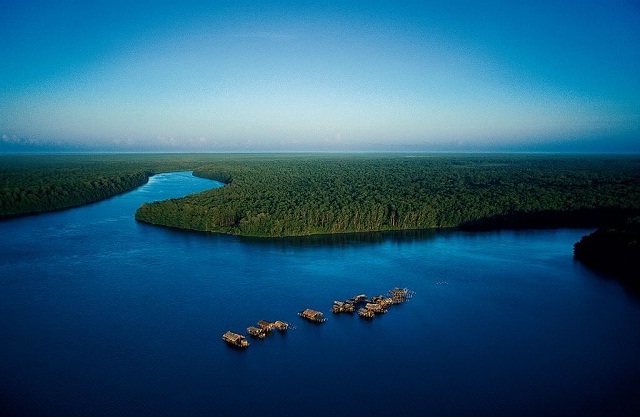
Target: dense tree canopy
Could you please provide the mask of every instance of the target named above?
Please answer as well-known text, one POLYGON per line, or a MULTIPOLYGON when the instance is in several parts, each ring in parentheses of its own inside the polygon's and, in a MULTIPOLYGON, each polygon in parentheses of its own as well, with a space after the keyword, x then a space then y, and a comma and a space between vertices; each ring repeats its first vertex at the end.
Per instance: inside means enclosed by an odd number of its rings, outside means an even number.
POLYGON ((227 186, 183 198, 145 205, 137 211, 137 219, 154 224, 205 231, 257 236, 288 236, 329 233, 436 228, 441 227, 536 227, 586 225, 599 226, 620 218, 637 214, 640 209, 640 157, 487 155, 308 155, 150 154, 122 155, 38 155, 0 156, 0 218, 59 209, 93 202, 130 190, 146 182, 149 176, 163 171, 194 170, 196 175, 225 182, 227 186))
POLYGON ((50 155, 8 155, 0 156, 0 218, 56 210, 80 205, 101 200, 130 190, 145 183, 150 175, 160 172, 192 169, 208 160, 205 156, 188 155, 62 155, 48 154, 50 155))
POLYGON ((475 227, 593 225, 638 212, 640 208, 640 159, 627 157, 473 155, 455 156, 439 155, 275 156, 222 158, 197 169, 196 175, 225 182, 227 186, 183 198, 143 205, 135 216, 141 221, 173 227, 254 236, 289 236, 315 234, 466 226, 475 227))

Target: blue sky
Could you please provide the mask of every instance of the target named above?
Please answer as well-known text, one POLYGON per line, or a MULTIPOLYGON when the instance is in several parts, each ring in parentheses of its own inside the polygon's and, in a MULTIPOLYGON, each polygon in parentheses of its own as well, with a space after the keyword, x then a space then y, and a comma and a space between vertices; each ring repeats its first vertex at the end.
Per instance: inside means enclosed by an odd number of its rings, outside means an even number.
POLYGON ((366 1, 320 2, 255 2, 125 1, 4 1, 0 2, 0 150, 199 151, 543 151, 640 152, 640 5, 637 1, 403 2, 366 1))

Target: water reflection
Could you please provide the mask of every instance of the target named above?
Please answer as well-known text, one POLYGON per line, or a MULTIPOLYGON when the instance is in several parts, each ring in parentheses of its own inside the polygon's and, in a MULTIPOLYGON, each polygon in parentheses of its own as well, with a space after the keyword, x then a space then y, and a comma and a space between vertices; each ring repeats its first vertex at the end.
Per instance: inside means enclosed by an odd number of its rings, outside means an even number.
POLYGON ((279 246, 312 247, 335 247, 339 248, 359 246, 375 245, 389 242, 396 243, 406 243, 416 241, 423 241, 432 239, 439 233, 447 233, 430 229, 426 230, 391 231, 339 234, 316 235, 297 237, 290 237, 278 239, 266 239, 242 238, 242 242, 257 244, 267 244, 279 246))

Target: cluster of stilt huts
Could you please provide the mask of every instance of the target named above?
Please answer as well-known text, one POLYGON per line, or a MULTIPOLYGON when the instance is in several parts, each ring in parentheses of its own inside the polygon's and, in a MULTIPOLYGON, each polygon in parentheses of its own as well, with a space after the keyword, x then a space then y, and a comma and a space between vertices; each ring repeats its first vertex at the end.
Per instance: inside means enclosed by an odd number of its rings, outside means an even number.
MULTIPOLYGON (((249 326, 247 329, 247 333, 251 336, 258 339, 263 339, 275 329, 283 332, 289 329, 290 324, 286 322, 278 320, 274 322, 270 322, 263 320, 257 322, 257 326, 249 326)), ((228 331, 221 337, 224 341, 235 347, 244 348, 248 347, 249 343, 244 335, 228 331)))
MULTIPOLYGON (((373 296, 369 298, 364 294, 357 295, 344 301, 333 301, 332 312, 336 314, 344 313, 351 314, 355 312, 363 319, 372 319, 377 315, 387 313, 391 306, 401 304, 413 297, 414 292, 406 288, 398 288, 396 287, 384 295, 373 296)), ((257 326, 249 326, 246 331, 252 338, 263 339, 271 332, 275 329, 283 332, 290 328, 290 324, 283 321, 270 322, 262 320, 257 323, 257 326)), ((228 331, 221 337, 224 341, 233 346, 241 348, 246 348, 250 344, 244 335, 228 331)), ((297 314, 304 319, 316 323, 323 323, 327 321, 322 312, 310 309, 304 309, 297 314)))
POLYGON ((406 288, 395 288, 384 295, 379 295, 368 298, 365 294, 358 295, 344 301, 334 301, 332 308, 333 314, 346 313, 351 313, 356 312, 361 318, 368 319, 372 319, 377 315, 386 313, 391 306, 403 303, 412 297, 414 293, 406 288))

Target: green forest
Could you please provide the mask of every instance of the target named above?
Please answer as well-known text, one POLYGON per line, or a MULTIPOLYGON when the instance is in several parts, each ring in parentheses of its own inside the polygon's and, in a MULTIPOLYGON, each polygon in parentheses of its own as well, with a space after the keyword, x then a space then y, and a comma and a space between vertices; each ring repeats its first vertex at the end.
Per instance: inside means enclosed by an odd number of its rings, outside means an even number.
POLYGON ((142 205, 135 215, 139 221, 171 227, 248 236, 272 237, 355 232, 460 227, 475 229, 494 228, 585 226, 607 226, 622 222, 627 218, 640 214, 640 157, 596 156, 479 154, 475 155, 419 154, 259 154, 114 154, 110 155, 30 155, 0 156, 0 218, 61 209, 97 201, 132 189, 145 183, 152 174, 193 169, 195 175, 224 182, 226 186, 183 198, 142 205))
POLYGON ((458 227, 475 228, 589 226, 598 226, 622 221, 640 211, 640 159, 631 157, 515 155, 331 155, 239 156, 224 158, 196 168, 195 175, 225 182, 227 186, 186 197, 144 205, 136 213, 137 220, 165 226, 248 236, 272 237, 374 231, 458 227))
POLYGON ((101 155, 70 155, 48 154, 46 155, 0 155, 0 218, 10 217, 62 209, 81 205, 101 200, 130 190, 146 183, 149 177, 155 173, 191 169, 211 159, 195 155, 137 155, 133 154, 101 155))

